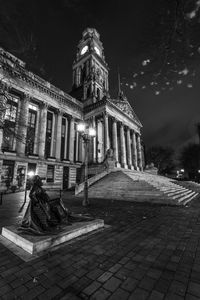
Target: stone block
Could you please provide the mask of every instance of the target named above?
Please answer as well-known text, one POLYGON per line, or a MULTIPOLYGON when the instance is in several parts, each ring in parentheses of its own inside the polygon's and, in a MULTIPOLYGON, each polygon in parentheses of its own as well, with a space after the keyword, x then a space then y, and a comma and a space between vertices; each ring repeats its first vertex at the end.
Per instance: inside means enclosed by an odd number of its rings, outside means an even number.
POLYGON ((2 236, 6 238, 24 250, 31 254, 35 254, 66 242, 71 240, 82 235, 98 229, 104 227, 104 221, 100 219, 91 221, 77 222, 71 225, 62 226, 60 231, 50 235, 35 236, 28 234, 23 233, 18 230, 17 226, 11 225, 13 226, 3 227, 2 230, 2 236))

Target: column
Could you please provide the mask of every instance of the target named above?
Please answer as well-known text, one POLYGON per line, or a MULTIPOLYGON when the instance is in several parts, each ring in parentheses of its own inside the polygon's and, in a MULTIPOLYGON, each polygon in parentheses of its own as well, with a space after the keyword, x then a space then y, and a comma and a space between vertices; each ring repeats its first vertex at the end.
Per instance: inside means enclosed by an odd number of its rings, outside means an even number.
POLYGON ((42 106, 40 116, 40 126, 39 143, 39 149, 38 153, 41 158, 44 158, 45 152, 46 135, 47 118, 47 110, 48 106, 47 103, 43 103, 42 106))
POLYGON ((137 162, 137 154, 136 139, 136 135, 134 131, 132 131, 132 159, 133 165, 135 170, 137 170, 138 165, 137 162))
POLYGON ((66 160, 68 156, 68 120, 69 119, 65 118, 65 125, 66 123, 65 128, 65 139, 64 154, 64 159, 66 160))
POLYGON ((109 143, 109 134, 108 119, 108 114, 106 113, 104 113, 104 158, 106 154, 106 153, 110 146, 109 143))
POLYGON ((76 139, 75 137, 76 144, 76 148, 75 161, 77 162, 79 159, 79 132, 76 131, 75 134, 76 139))
POLYGON ((7 86, 1 83, 0 86, 0 107, 1 105, 0 112, 0 153, 2 153, 3 140, 3 136, 4 120, 6 110, 7 96, 7 86))
POLYGON ((98 122, 98 117, 95 118, 95 122, 96 136, 96 150, 95 148, 96 154, 96 163, 98 163, 98 151, 99 139, 98 128, 98 124, 99 120, 98 122))
POLYGON ((63 115, 62 111, 58 111, 57 119, 57 123, 56 138, 56 155, 55 153, 56 159, 60 160, 61 150, 61 138, 62 122, 62 115, 63 115))
POLYGON ((78 146, 79 150, 78 155, 78 160, 79 162, 83 162, 83 156, 84 158, 83 153, 83 142, 81 137, 79 134, 79 148, 78 146))
POLYGON ((97 153, 96 149, 97 139, 97 133, 96 122, 96 118, 97 117, 93 116, 92 121, 92 126, 95 130, 96 134, 96 136, 92 138, 93 148, 93 162, 96 163, 97 159, 97 153))
POLYGON ((140 171, 143 171, 142 157, 141 142, 140 136, 138 133, 137 138, 137 148, 138 152, 137 150, 138 154, 138 168, 139 166, 140 171))
POLYGON ((69 140, 69 158, 70 162, 73 162, 74 160, 74 140, 75 136, 74 123, 74 119, 72 116, 70 120, 70 125, 69 140))
POLYGON ((20 155, 24 155, 25 153, 26 140, 27 128, 28 120, 29 102, 29 95, 25 94, 23 98, 21 100, 21 104, 19 113, 17 117, 17 125, 18 125, 16 129, 17 134, 16 137, 16 150, 19 156, 20 155))
POLYGON ((0 127, 0 153, 2 153, 3 137, 3 129, 4 128, 0 127))
POLYGON ((120 126, 120 139, 121 155, 121 164, 123 168, 127 168, 126 154, 125 149, 125 142, 124 127, 123 123, 121 123, 120 126))
POLYGON ((126 135, 127 133, 127 150, 126 148, 127 152, 127 158, 128 166, 131 170, 132 166, 132 162, 131 149, 130 133, 130 129, 128 126, 127 130, 126 135))
POLYGON ((116 159, 116 163, 120 162, 119 161, 118 147, 117 134, 117 122, 115 118, 113 118, 112 129, 113 146, 114 158, 116 159))
POLYGON ((56 137, 57 129, 56 131, 58 119, 58 114, 55 119, 55 114, 56 113, 52 112, 52 125, 51 140, 51 144, 50 155, 51 157, 55 157, 55 151, 56 153, 55 149, 56 147, 55 143, 56 145, 55 141, 56 143, 56 137))
POLYGON ((38 154, 39 138, 39 127, 40 113, 39 109, 37 109, 36 122, 35 134, 34 143, 34 148, 33 152, 34 154, 38 154))

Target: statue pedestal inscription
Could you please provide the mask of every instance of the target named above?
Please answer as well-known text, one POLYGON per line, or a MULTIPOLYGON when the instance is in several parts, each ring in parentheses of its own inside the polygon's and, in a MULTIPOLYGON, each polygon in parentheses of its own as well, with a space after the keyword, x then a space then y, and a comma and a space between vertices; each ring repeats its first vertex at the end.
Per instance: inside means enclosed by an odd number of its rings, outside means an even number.
POLYGON ((96 219, 96 220, 80 222, 73 223, 72 225, 61 225, 60 230, 48 235, 43 235, 39 236, 27 234, 18 230, 17 226, 10 226, 2 228, 2 236, 6 238, 24 250, 31 254, 36 254, 38 253, 59 245, 63 243, 90 232, 104 227, 104 221, 100 219, 96 219))

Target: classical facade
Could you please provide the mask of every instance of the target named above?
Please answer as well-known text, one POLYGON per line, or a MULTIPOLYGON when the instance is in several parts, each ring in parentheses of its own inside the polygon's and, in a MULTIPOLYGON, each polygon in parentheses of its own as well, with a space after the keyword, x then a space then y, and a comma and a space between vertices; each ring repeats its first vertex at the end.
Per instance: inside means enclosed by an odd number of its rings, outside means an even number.
POLYGON ((0 116, 3 121, 0 131, 0 185, 10 188, 23 188, 29 171, 36 173, 41 176, 46 183, 52 187, 69 188, 76 184, 78 171, 84 162, 84 150, 82 138, 77 130, 77 124, 83 120, 96 129, 96 136, 91 141, 89 147, 89 164, 100 165, 104 162, 108 148, 113 150, 116 167, 134 169, 139 171, 143 169, 143 156, 141 144, 141 124, 128 101, 120 90, 117 99, 110 97, 109 92, 108 73, 109 69, 105 60, 103 48, 98 31, 89 28, 84 31, 77 48, 76 58, 73 64, 73 84, 71 92, 67 94, 26 69, 25 63, 6 51, 0 48, 0 99, 1 105, 0 116))

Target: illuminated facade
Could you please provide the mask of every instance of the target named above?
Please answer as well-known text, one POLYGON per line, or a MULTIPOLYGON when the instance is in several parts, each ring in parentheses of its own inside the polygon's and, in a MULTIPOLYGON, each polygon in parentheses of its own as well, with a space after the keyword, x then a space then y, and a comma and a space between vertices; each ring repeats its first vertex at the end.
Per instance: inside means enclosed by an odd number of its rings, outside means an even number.
POLYGON ((0 58, 1 104, 6 109, 1 109, 1 116, 4 120, 4 126, 0 130, 0 185, 10 187, 24 187, 27 171, 32 171, 41 176, 46 183, 52 187, 69 188, 75 185, 78 179, 77 175, 84 161, 84 149, 81 137, 76 129, 78 122, 84 120, 96 129, 96 136, 91 142, 89 148, 89 164, 98 166, 103 163, 108 149, 113 149, 117 167, 139 170, 143 170, 143 162, 140 136, 141 124, 128 101, 120 91, 117 99, 111 98, 109 94, 108 75, 108 67, 105 61, 103 48, 98 32, 94 29, 87 28, 84 32, 81 40, 78 45, 75 62, 73 64, 73 83, 72 90, 69 95, 26 69, 25 63, 4 50, 0 48, 0 58))

